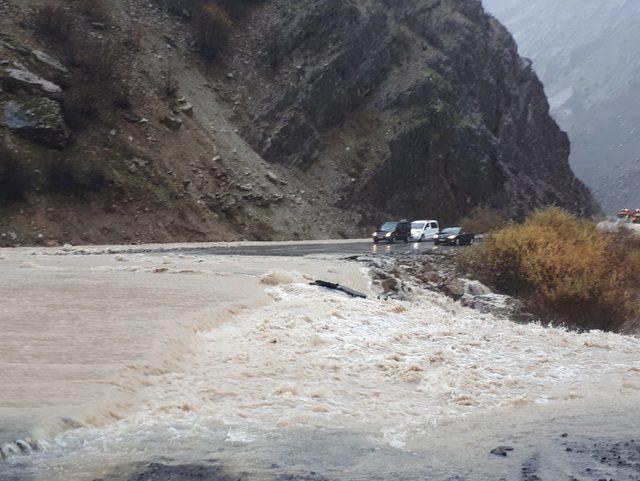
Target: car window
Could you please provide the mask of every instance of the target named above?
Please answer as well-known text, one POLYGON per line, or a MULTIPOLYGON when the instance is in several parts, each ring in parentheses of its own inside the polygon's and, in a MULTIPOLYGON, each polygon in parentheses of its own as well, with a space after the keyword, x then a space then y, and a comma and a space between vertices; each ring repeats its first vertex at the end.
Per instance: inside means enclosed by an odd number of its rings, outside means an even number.
POLYGON ((437 229, 437 223, 433 222, 431 223, 430 224, 430 228, 435 229, 437 229))
POLYGON ((425 223, 421 222, 415 222, 411 224, 412 229, 420 229, 420 230, 425 228, 425 223))
POLYGON ((382 231, 391 231, 395 230, 398 226, 399 225, 395 222, 387 222, 383 224, 380 229, 382 231))
POLYGON ((442 233, 443 234, 453 235, 457 235, 461 233, 461 228, 457 227, 458 228, 448 228, 443 230, 442 233))

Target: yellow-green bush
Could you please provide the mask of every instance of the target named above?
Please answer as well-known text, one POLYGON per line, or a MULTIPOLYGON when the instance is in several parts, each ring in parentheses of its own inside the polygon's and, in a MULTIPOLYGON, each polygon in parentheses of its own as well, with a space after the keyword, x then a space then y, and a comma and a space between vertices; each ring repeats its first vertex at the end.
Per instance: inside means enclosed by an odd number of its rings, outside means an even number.
POLYGON ((506 227, 492 233, 482 247, 468 253, 460 262, 461 269, 471 273, 492 287, 507 294, 525 297, 530 309, 534 312, 552 319, 559 319, 587 328, 616 329, 637 314, 637 295, 640 278, 640 250, 623 235, 602 232, 591 222, 577 218, 557 208, 533 213, 523 224, 506 227))

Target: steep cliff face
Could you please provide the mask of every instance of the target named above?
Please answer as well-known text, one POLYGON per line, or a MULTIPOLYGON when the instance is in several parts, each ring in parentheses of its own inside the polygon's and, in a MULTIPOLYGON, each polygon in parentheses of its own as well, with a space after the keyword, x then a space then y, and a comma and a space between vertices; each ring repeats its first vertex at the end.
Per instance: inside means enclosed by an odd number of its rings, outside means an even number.
POLYGON ((637 178, 640 173, 640 61, 640 52, 637 47, 640 42, 640 2, 633 0, 484 0, 485 7, 512 31, 523 54, 532 59, 536 70, 543 81, 552 109, 552 114, 569 134, 573 145, 571 163, 578 176, 586 182, 607 211, 640 205, 640 193, 637 188, 637 178))
POLYGON ((303 175, 330 179, 326 196, 333 196, 341 207, 358 206, 364 218, 376 217, 381 212, 399 216, 435 216, 452 221, 475 205, 486 203, 517 217, 541 205, 556 204, 581 214, 592 214, 596 208, 586 188, 575 178, 568 165, 569 141, 551 118, 544 91, 529 62, 520 58, 511 35, 495 20, 486 16, 478 0, 452 1, 375 0, 369 1, 308 0, 304 1, 273 0, 254 10, 233 49, 232 65, 243 82, 236 85, 235 98, 242 113, 239 123, 250 144, 268 160, 301 169, 303 175))
POLYGON ((57 242, 134 242, 178 240, 317 238, 362 235, 385 217, 437 217, 445 223, 454 222, 476 205, 489 205, 516 218, 539 206, 554 204, 587 216, 597 209, 587 189, 575 178, 568 165, 569 142, 551 118, 542 87, 528 62, 520 58, 510 33, 484 12, 479 0, 269 0, 254 2, 234 19, 230 40, 211 65, 201 60, 192 40, 198 2, 180 1, 180 16, 168 12, 160 1, 104 0, 109 14, 97 24, 89 11, 74 12, 75 4, 60 3, 73 20, 76 55, 69 55, 68 45, 60 42, 51 48, 39 33, 31 11, 40 3, 30 0, 11 0, 1 5, 0 71, 5 89, 0 94, 3 118, 0 158, 0 186, 20 179, 20 191, 0 199, 0 243, 57 242), (41 122, 29 108, 35 97, 50 106, 63 134, 53 146, 41 134, 41 122), (88 66, 110 75, 94 86, 86 80, 88 66), (15 84, 15 71, 36 81, 26 89, 15 84), (105 49, 105 55, 85 56, 85 42, 105 49), (100 61, 118 45, 117 65, 100 61), (63 82, 51 73, 51 61, 64 70, 63 82), (78 100, 92 112, 90 118, 77 109, 78 100), (23 106, 19 125, 15 123, 15 106, 23 106))

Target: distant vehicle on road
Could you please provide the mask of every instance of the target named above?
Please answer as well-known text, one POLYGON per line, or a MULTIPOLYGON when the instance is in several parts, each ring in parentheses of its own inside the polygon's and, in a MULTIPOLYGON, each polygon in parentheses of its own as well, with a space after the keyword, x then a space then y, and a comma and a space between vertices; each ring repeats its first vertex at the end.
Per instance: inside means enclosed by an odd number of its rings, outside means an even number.
POLYGON ((411 223, 405 219, 400 221, 392 221, 386 222, 380 226, 380 228, 372 234, 374 243, 385 242, 394 243, 400 241, 409 242, 411 235, 411 223))
POLYGON ((413 240, 422 242, 427 241, 432 241, 435 235, 439 233, 439 225, 438 221, 434 220, 417 220, 412 222, 411 227, 411 237, 413 240))
POLYGON ((473 233, 466 232, 460 227, 451 227, 443 230, 438 234, 434 236, 434 243, 437 245, 453 245, 457 246, 464 245, 472 245, 475 241, 475 234, 473 233))
POLYGON ((620 219, 624 220, 629 221, 633 220, 634 216, 640 215, 640 209, 636 209, 636 210, 625 208, 627 209, 622 209, 618 212, 617 217, 620 219))

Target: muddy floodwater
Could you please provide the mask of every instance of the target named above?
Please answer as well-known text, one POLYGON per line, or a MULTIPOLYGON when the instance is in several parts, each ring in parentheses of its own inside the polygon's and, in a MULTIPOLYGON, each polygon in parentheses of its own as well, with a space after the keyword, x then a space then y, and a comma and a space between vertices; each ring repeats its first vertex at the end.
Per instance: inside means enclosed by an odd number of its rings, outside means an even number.
POLYGON ((601 332, 577 333, 532 324, 522 325, 467 309, 438 294, 417 290, 411 300, 378 299, 361 264, 321 255, 303 257, 199 256, 179 253, 111 253, 103 248, 83 253, 76 249, 18 249, 0 252, 0 480, 62 481, 151 479, 270 480, 481 480, 640 479, 640 339, 601 332), (316 278, 339 282, 369 294, 369 299, 353 299, 344 294, 309 285, 316 278))

